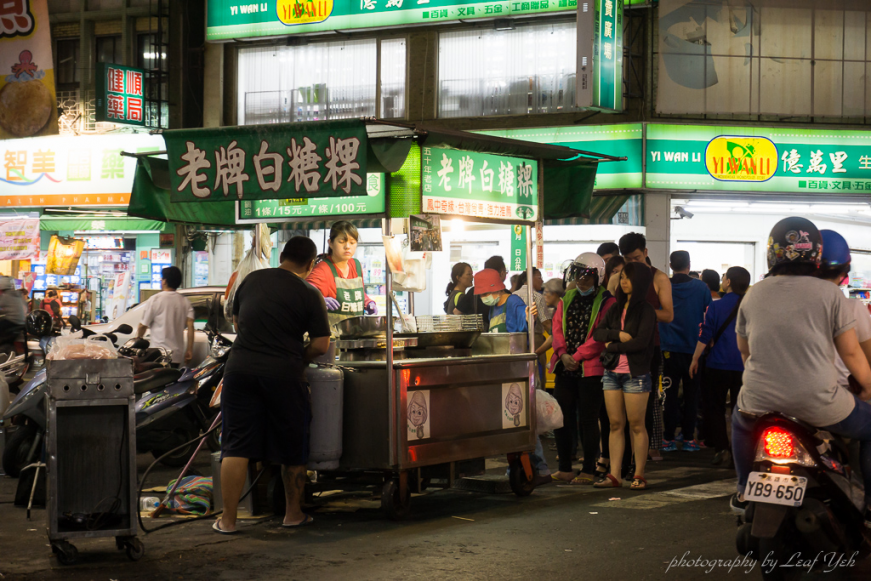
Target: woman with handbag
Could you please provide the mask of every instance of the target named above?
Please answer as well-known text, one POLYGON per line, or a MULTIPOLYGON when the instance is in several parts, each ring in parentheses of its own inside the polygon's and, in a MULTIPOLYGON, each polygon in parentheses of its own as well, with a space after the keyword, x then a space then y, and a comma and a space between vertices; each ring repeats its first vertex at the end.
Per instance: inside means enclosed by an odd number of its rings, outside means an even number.
POLYGON ((608 311, 604 321, 593 333, 595 340, 606 344, 601 359, 604 369, 603 386, 605 403, 610 421, 610 440, 611 472, 593 486, 600 488, 616 488, 622 486, 621 468, 624 451, 624 437, 625 422, 628 418, 635 457, 636 470, 630 488, 634 490, 645 490, 648 485, 644 477, 649 441, 645 425, 645 414, 652 387, 650 368, 654 350, 654 331, 656 324, 656 314, 653 308, 645 299, 652 280, 652 270, 643 263, 629 262, 620 274, 620 286, 617 292, 616 305, 608 311))
POLYGON ((577 257, 566 272, 566 283, 576 282, 575 287, 568 290, 558 305, 553 321, 553 354, 551 368, 556 376, 554 394, 563 412, 564 426, 554 431, 559 459, 559 471, 553 475, 553 480, 582 485, 594 484, 595 460, 598 456, 600 437, 598 419, 603 400, 602 379, 604 371, 598 358, 604 349, 604 344, 593 339, 593 332, 602 322, 615 300, 603 285, 605 270, 604 260, 595 253, 584 253, 577 257), (581 422, 581 440, 584 456, 581 472, 576 477, 572 468, 573 446, 573 434, 577 433, 577 417, 581 422))

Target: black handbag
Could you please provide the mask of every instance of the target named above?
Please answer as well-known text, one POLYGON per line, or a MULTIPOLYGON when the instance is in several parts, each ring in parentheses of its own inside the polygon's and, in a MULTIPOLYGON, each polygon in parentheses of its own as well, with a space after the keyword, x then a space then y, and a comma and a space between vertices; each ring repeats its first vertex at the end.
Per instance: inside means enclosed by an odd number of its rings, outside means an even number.
POLYGON ((600 361, 603 366, 605 370, 613 371, 617 367, 619 363, 620 353, 615 352, 603 351, 600 355, 600 361))

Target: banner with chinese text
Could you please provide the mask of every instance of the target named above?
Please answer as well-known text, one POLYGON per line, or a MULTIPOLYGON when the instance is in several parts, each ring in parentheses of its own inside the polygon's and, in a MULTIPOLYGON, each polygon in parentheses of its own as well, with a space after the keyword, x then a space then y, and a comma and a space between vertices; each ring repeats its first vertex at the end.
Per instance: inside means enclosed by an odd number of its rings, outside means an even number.
POLYGON ((47 0, 0 0, 0 140, 45 135, 58 134, 58 120, 50 29, 47 0))
POLYGON ((538 162, 533 160, 458 150, 423 146, 421 150, 421 165, 422 211, 426 213, 444 214, 511 221, 535 222, 538 215, 538 162))
POLYGON ((654 189, 807 193, 818 192, 845 194, 871 192, 871 132, 844 130, 810 130, 791 128, 696 126, 648 124, 646 128, 646 164, 645 187, 654 189))
POLYGON ((300 198, 277 200, 247 200, 236 203, 236 224, 280 222, 334 217, 338 216, 352 218, 356 216, 367 217, 384 214, 386 209, 386 199, 385 176, 381 174, 367 174, 367 195, 341 198, 300 198))
POLYGON ((576 92, 577 106, 607 112, 622 111, 624 107, 623 96, 623 24, 624 0, 595 0, 579 3, 577 9, 577 20, 578 32, 576 92))
POLYGON ((517 224, 512 227, 511 238, 511 254, 508 269, 513 272, 526 271, 526 249, 527 245, 526 226, 517 224))
POLYGON ((34 219, 12 220, 0 220, 0 260, 17 260, 36 258, 40 249, 40 223, 39 218, 34 219))
POLYGON ((177 130, 164 132, 167 148, 172 188, 172 202, 205 201, 221 201, 228 198, 241 200, 366 196, 367 136, 365 122, 358 120, 252 126, 213 129, 177 130))
POLYGON ((9 140, 0 140, 0 207, 101 206, 113 206, 128 205, 136 166, 136 159, 119 155, 123 151, 132 152, 157 151, 166 149, 161 135, 138 134, 82 136, 59 136, 9 140))
POLYGON ((97 63, 96 74, 95 121, 100 122, 108 122, 141 126, 145 126, 144 113, 144 70, 113 64, 97 63))

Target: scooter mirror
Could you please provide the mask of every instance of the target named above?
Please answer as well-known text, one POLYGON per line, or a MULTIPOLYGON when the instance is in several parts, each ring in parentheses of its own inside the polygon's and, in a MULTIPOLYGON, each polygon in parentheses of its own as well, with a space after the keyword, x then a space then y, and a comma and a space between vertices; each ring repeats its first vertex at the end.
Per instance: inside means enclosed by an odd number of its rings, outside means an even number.
POLYGON ((126 324, 123 324, 116 328, 114 332, 116 333, 128 335, 126 334, 130 334, 134 331, 133 330, 131 326, 126 324))

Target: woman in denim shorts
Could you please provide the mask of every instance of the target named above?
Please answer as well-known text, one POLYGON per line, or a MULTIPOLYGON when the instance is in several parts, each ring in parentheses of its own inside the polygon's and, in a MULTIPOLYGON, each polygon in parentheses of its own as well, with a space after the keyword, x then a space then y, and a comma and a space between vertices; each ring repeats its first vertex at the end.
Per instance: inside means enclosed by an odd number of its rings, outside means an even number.
POLYGON ((608 311, 604 321, 594 332, 595 340, 605 343, 603 388, 606 407, 610 422, 610 437, 611 474, 594 485, 599 488, 613 488, 622 486, 620 469, 624 450, 624 431, 627 415, 634 449, 636 469, 630 488, 636 491, 648 488, 644 476, 649 442, 645 424, 647 402, 652 388, 650 366, 654 350, 654 334, 656 323, 655 309, 645 300, 652 278, 652 270, 643 263, 627 263, 620 275, 620 284, 616 294, 617 304, 608 311))

